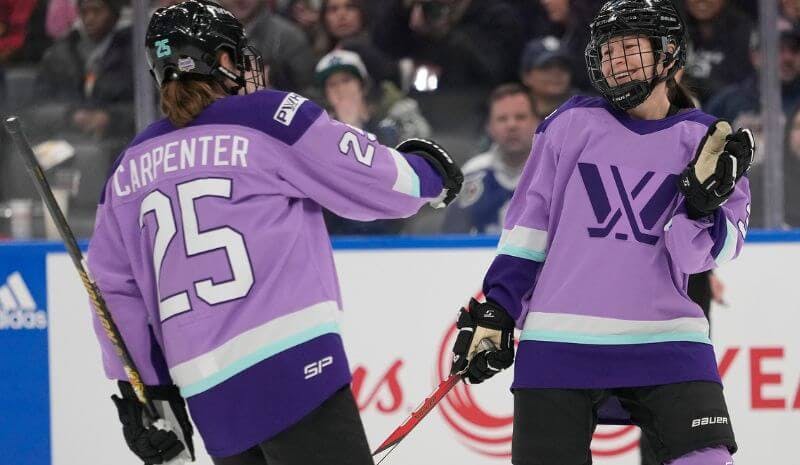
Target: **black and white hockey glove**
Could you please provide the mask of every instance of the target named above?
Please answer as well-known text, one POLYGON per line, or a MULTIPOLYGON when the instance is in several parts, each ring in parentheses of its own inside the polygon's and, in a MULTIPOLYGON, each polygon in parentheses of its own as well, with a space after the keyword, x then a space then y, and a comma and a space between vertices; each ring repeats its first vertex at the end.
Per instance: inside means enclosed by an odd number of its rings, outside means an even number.
POLYGON ((730 197, 738 180, 748 172, 754 159, 755 147, 753 135, 749 129, 740 129, 734 133, 729 123, 720 119, 712 125, 699 145, 695 158, 681 175, 678 182, 680 191, 685 195, 688 218, 695 220, 711 214, 730 197))
POLYGON ((491 301, 482 303, 471 298, 468 309, 462 308, 459 314, 457 325, 459 332, 453 347, 453 364, 450 373, 460 373, 468 383, 475 384, 480 383, 512 365, 514 358, 514 321, 503 308, 491 301))
POLYGON ((443 148, 435 142, 425 139, 413 138, 401 142, 396 148, 397 151, 404 153, 411 153, 423 157, 435 169, 442 179, 444 188, 442 194, 438 197, 430 202, 433 208, 443 208, 450 204, 457 196, 461 190, 464 178, 463 174, 460 168, 443 148))
POLYGON ((145 419, 143 406, 138 399, 130 383, 123 381, 118 382, 122 397, 115 395, 111 397, 117 408, 120 420, 123 426, 123 434, 126 442, 131 451, 141 459, 147 465, 155 465, 169 462, 183 453, 187 449, 193 461, 195 457, 192 439, 193 429, 185 407, 185 403, 176 386, 149 386, 147 390, 163 417, 170 421, 171 426, 180 428, 181 437, 162 420, 159 425, 150 425, 145 419), (163 400, 164 410, 158 407, 163 400))

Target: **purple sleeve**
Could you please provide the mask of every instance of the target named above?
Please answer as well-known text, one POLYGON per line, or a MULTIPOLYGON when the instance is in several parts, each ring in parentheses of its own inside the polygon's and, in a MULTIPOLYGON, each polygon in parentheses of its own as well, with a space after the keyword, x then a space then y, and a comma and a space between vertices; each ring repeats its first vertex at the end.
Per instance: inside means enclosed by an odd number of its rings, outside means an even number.
MULTIPOLYGON (((400 153, 379 143, 374 136, 332 119, 322 111, 319 116, 292 146, 292 154, 279 168, 279 174, 296 189, 338 215, 347 218, 364 221, 387 218, 407 217, 415 213, 427 202, 440 195, 443 186, 441 178, 425 160, 415 155, 400 153)), ((314 105, 308 102, 303 105, 314 105)))
POLYGON ((519 324, 524 320, 523 301, 533 288, 536 276, 542 263, 506 255, 497 255, 484 278, 483 291, 486 298, 500 305, 519 324))
POLYGON ((484 294, 487 298, 499 304, 520 324, 525 318, 526 311, 523 305, 523 301, 533 288, 536 276, 546 257, 549 238, 548 234, 550 205, 554 185, 557 151, 550 142, 546 132, 539 132, 535 136, 533 147, 522 176, 510 203, 496 257, 485 277, 483 285, 484 294))
MULTIPOLYGON (((147 310, 133 274, 130 263, 125 253, 119 253, 122 240, 120 230, 109 203, 107 202, 98 207, 97 218, 88 253, 88 264, 90 272, 101 291, 112 317, 133 360, 140 372, 143 382, 148 385, 172 384, 161 349, 155 339, 149 324, 147 310)), ((92 308, 94 330, 100 343, 102 358, 106 376, 111 379, 126 380, 127 377, 121 362, 98 317, 92 308)))
POLYGON ((735 190, 727 202, 712 215, 698 220, 690 220, 686 213, 683 196, 680 196, 676 212, 665 228, 665 245, 671 257, 681 271, 687 274, 693 274, 714 268, 737 257, 741 252, 748 227, 750 212, 750 197, 749 180, 743 177, 737 184, 735 190))

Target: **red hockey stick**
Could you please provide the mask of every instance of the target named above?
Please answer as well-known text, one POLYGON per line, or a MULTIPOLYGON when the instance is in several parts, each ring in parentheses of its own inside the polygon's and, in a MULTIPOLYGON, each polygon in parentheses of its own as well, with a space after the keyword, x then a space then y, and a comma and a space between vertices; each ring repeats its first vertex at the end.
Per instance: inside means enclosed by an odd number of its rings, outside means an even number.
MULTIPOLYGON (((408 435, 433 409, 461 379, 462 373, 456 373, 443 380, 432 394, 424 400, 420 406, 412 412, 408 418, 397 428, 388 437, 372 454, 374 456, 390 448, 394 447, 408 435)), ((478 352, 496 349, 495 346, 488 338, 480 341, 478 348, 478 352)), ((378 462, 379 465, 391 452, 391 451, 378 462)))
POLYGON ((438 403, 461 379, 461 374, 452 374, 446 379, 442 381, 434 392, 427 398, 422 403, 396 430, 392 432, 386 440, 373 452, 374 456, 397 444, 405 438, 438 403))

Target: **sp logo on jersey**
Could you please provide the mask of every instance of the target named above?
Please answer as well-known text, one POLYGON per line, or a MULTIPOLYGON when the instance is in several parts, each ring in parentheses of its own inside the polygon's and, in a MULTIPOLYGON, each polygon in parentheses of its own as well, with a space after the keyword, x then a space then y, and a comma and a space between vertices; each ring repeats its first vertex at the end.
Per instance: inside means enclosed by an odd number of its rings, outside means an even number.
POLYGON ((330 366, 333 362, 333 356, 327 356, 317 361, 304 366, 304 379, 308 380, 309 379, 314 377, 320 375, 325 367, 330 366))
MULTIPOLYGON (((595 217, 600 226, 588 227, 589 237, 604 238, 609 236, 623 217, 628 221, 634 241, 653 246, 658 242, 660 235, 649 234, 648 231, 660 230, 655 227, 677 194, 676 180, 678 175, 673 174, 667 175, 658 184, 656 173, 652 171, 646 172, 630 190, 624 181, 619 167, 612 165, 602 170, 608 170, 606 177, 610 174, 613 182, 605 183, 599 166, 589 163, 578 163, 579 172, 585 188, 595 217), (635 211, 635 205, 642 205, 640 197, 644 191, 652 192, 639 210, 635 211), (657 183, 655 188, 646 189, 654 183, 657 183)), ((628 232, 618 232, 613 235, 617 240, 629 240, 628 232)))

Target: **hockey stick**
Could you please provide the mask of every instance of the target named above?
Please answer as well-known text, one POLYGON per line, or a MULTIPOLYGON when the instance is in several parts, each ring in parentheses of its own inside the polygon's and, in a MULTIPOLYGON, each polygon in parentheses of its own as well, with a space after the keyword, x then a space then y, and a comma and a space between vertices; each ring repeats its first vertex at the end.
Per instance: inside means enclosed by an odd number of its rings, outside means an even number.
POLYGON ((152 425, 162 421, 152 402, 147 396, 140 374, 134 363, 118 329, 114 322, 105 302, 100 290, 91 276, 81 251, 63 213, 57 203, 47 180, 23 131, 19 120, 15 115, 5 119, 5 127, 24 163, 28 174, 33 178, 35 187, 43 200, 72 260, 75 267, 92 302, 98 318, 123 365, 126 375, 134 390, 139 400, 144 406, 144 411, 152 425))
MULTIPOLYGON (((374 456, 390 448, 392 449, 378 462, 378 465, 389 456, 394 449, 433 409, 449 392, 454 387, 461 381, 463 373, 454 373, 440 383, 434 392, 422 402, 420 406, 412 412, 408 418, 397 428, 386 439, 372 454, 374 456)), ((495 350, 495 345, 488 339, 482 339, 478 346, 478 351, 495 350)))

